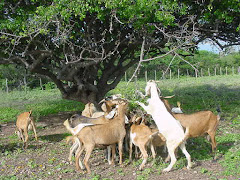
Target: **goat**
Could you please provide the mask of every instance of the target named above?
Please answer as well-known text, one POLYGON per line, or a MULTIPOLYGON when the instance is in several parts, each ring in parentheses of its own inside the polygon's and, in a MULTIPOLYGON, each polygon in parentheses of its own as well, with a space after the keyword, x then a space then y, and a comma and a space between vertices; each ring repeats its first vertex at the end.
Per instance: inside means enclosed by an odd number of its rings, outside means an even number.
POLYGON ((146 147, 150 144, 152 155, 155 160, 155 158, 156 154, 154 149, 154 145, 156 146, 160 146, 165 145, 165 141, 158 132, 158 129, 151 129, 143 123, 142 123, 139 125, 135 123, 142 119, 141 117, 136 118, 136 116, 134 116, 131 120, 134 124, 131 126, 130 131, 130 144, 129 157, 130 163, 132 160, 132 144, 135 144, 133 145, 138 146, 142 154, 143 158, 142 164, 140 165, 139 170, 142 170, 145 165, 145 164, 147 161, 148 156, 147 152, 146 147), (154 144, 153 142, 154 139, 154 144))
POLYGON ((17 118, 16 125, 16 131, 15 131, 20 139, 22 140, 24 144, 23 145, 24 148, 26 149, 28 146, 27 142, 29 137, 28 136, 28 129, 31 125, 32 126, 34 133, 36 141, 38 140, 38 138, 36 132, 35 122, 34 121, 32 116, 31 118, 32 110, 28 111, 30 112, 25 112, 20 114, 17 118))
MULTIPOLYGON (((83 144, 83 148, 79 146, 80 150, 76 156, 76 169, 80 171, 79 163, 79 159, 84 149, 85 149, 86 153, 84 159, 84 164, 89 174, 91 171, 88 164, 88 161, 90 157, 92 151, 96 145, 105 145, 105 146, 114 144, 118 143, 119 149, 119 154, 120 158, 119 163, 121 166, 122 162, 122 153, 123 141, 126 134, 125 125, 125 114, 128 104, 127 100, 117 101, 118 107, 118 115, 115 117, 113 119, 110 123, 85 127, 76 135, 83 144)), ((114 157, 113 155, 112 158, 114 157)))
POLYGON ((189 169, 192 167, 191 158, 190 154, 187 151, 185 145, 185 141, 187 137, 188 133, 189 132, 184 132, 183 128, 179 122, 169 113, 164 104, 161 100, 158 94, 158 89, 156 83, 153 81, 148 81, 145 90, 145 96, 150 95, 150 99, 148 99, 148 106, 147 106, 142 103, 137 101, 137 102, 147 113, 151 115, 157 126, 159 131, 166 139, 166 143, 168 151, 168 153, 171 157, 171 161, 168 167, 162 170, 165 172, 167 172, 171 170, 173 166, 176 162, 175 151, 177 147, 180 147, 188 162, 187 169, 189 169))
MULTIPOLYGON (((105 124, 110 122, 112 120, 107 118, 106 118, 111 111, 113 106, 116 105, 110 100, 106 101, 105 102, 105 116, 101 116, 97 118, 90 118, 76 114, 72 115, 70 118, 70 122, 66 121, 63 123, 66 128, 68 122, 71 128, 68 129, 71 133, 73 135, 77 134, 83 127, 92 125, 97 124, 105 124)), ((68 159, 70 162, 71 165, 72 163, 72 162, 71 158, 74 151, 78 148, 79 144, 79 142, 75 140, 71 148, 70 147, 70 151, 68 159)), ((112 147, 108 146, 108 161, 110 165, 114 162, 110 160, 111 150, 111 147, 114 148, 112 151, 116 151, 115 150, 115 145, 110 146, 112 147)), ((116 99, 117 102, 120 99, 116 99)))
POLYGON ((117 94, 115 95, 109 96, 100 101, 99 104, 103 103, 101 107, 102 111, 98 111, 95 105, 93 104, 95 103, 87 103, 85 106, 84 110, 82 111, 82 115, 86 117, 96 118, 101 116, 105 114, 104 112, 108 111, 107 110, 107 108, 105 102, 106 101, 117 99, 121 98, 121 94, 117 94))
MULTIPOLYGON (((188 133, 186 137, 187 139, 193 137, 203 136, 203 135, 207 134, 209 135, 211 140, 212 152, 214 153, 216 150, 216 139, 215 141, 216 130, 219 123, 220 117, 220 110, 218 110, 218 115, 216 115, 211 111, 201 111, 190 114, 178 113, 172 113, 172 114, 181 124, 185 129, 188 129, 188 133)), ((171 106, 167 100, 163 103, 167 106, 171 106)), ((178 108, 180 110, 179 113, 181 111, 180 102, 177 102, 178 108)))
POLYGON ((216 148, 216 139, 215 141, 216 130, 219 123, 220 117, 218 114, 217 116, 211 111, 201 111, 199 112, 198 112, 190 114, 173 114, 173 115, 181 124, 186 130, 188 132, 186 135, 186 139, 187 139, 191 137, 196 137, 201 136, 205 134, 207 134, 209 135, 211 140, 212 152, 215 152, 216 148))

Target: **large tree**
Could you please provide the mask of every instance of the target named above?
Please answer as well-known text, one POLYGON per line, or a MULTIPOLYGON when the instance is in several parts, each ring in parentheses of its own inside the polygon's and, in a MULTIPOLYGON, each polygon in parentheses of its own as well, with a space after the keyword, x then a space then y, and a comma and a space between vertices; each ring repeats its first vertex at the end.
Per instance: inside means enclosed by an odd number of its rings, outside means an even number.
POLYGON ((80 101, 85 103, 91 101, 95 102, 101 99, 107 92, 116 87, 127 69, 137 63, 159 58, 167 54, 182 57, 190 55, 196 49, 196 45, 206 39, 210 39, 223 48, 227 46, 239 44, 240 40, 239 30, 240 10, 239 0, 205 0, 157 0, 74 0, 70 1, 64 0, 10 0, 6 1, 1 0, 0 7, 1 12, 0 39, 0 64, 16 63, 24 66, 32 72, 47 76, 57 85, 64 98, 80 101))

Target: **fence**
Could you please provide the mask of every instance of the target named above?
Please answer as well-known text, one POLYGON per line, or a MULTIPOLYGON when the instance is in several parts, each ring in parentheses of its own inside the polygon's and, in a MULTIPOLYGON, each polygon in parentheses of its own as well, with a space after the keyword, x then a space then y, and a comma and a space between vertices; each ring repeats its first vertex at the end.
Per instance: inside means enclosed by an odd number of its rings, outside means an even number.
MULTIPOLYGON (((199 70, 189 69, 178 69, 174 71, 171 69, 170 68, 166 71, 160 71, 160 72, 155 70, 153 71, 139 71, 139 73, 135 76, 135 80, 138 79, 145 79, 145 81, 149 80, 150 79, 156 80, 163 79, 171 79, 176 78, 178 79, 182 77, 195 77, 197 78, 207 76, 227 75, 240 75, 240 66, 238 67, 221 67, 209 68, 205 69, 201 68, 199 70)), ((125 75, 124 80, 127 81, 129 80, 132 75, 130 73, 126 72, 125 71, 125 75)))
MULTIPOLYGON (((203 69, 198 70, 190 69, 178 69, 174 71, 173 72, 170 68, 166 71, 160 70, 162 71, 153 70, 155 71, 141 71, 141 69, 135 77, 135 81, 139 79, 147 81, 150 79, 156 80, 165 79, 169 79, 185 77, 195 77, 197 78, 205 76, 227 75, 236 75, 236 74, 240 75, 240 66, 238 67, 219 67, 203 69)), ((25 76, 24 76, 23 80, 19 82, 19 84, 16 89, 27 91, 28 83, 25 76)), ((36 84, 38 84, 38 87, 43 90, 47 84, 47 86, 52 86, 54 85, 47 83, 46 80, 43 86, 42 78, 35 78, 36 84)), ((9 88, 9 83, 8 79, 6 79, 4 84, 2 87, 6 86, 5 87, 6 92, 8 93, 11 88, 10 86, 9 88)), ((131 78, 132 74, 125 71, 125 75, 124 80, 127 81, 131 78)))

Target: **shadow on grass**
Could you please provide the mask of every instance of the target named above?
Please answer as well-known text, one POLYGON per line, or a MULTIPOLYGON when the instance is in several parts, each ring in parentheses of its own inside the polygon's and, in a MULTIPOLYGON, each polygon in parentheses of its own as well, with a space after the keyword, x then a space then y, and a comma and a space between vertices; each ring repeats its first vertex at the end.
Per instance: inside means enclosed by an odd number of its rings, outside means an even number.
POLYGON ((46 135, 37 137, 39 138, 39 140, 54 142, 59 142, 66 138, 66 137, 70 135, 71 134, 65 133, 63 134, 58 134, 46 135))
MULTIPOLYGON (((7 155, 8 153, 12 153, 17 150, 20 149, 22 149, 24 151, 25 149, 23 147, 23 143, 21 142, 12 142, 14 143, 2 144, 0 146, 0 152, 5 154, 7 155)), ((41 148, 42 145, 34 144, 34 145, 30 143, 28 143, 28 145, 27 149, 36 149, 41 148)), ((35 140, 34 143, 37 143, 35 140)))
MULTIPOLYGON (((211 143, 207 141, 204 137, 197 137, 199 138, 195 138, 189 139, 186 146, 188 151, 193 159, 198 160, 207 160, 215 158, 213 152, 212 154, 211 143)), ((217 143, 217 152, 215 157, 216 159, 214 160, 219 160, 222 156, 223 155, 227 153, 232 146, 233 148, 235 141, 229 141, 221 143, 217 143), (219 155, 220 153, 220 157, 219 155)), ((181 154, 181 156, 184 156, 182 153, 181 154)))

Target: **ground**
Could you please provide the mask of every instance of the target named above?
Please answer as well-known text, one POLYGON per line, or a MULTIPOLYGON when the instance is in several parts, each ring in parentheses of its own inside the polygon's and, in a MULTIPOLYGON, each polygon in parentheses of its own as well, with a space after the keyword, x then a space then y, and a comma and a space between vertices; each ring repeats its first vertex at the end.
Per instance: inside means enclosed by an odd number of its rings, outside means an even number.
MULTIPOLYGON (((186 180, 209 179, 226 179, 230 180, 239 178, 231 176, 227 177, 221 174, 224 169, 219 162, 222 157, 219 157, 216 162, 209 160, 192 159, 194 164, 192 169, 188 170, 184 167, 186 164, 185 158, 181 158, 183 162, 173 168, 172 172, 164 173, 160 172, 167 164, 162 163, 161 158, 158 157, 154 163, 150 159, 144 171, 138 171, 140 160, 136 160, 129 165, 127 152, 124 157, 124 166, 120 167, 116 162, 116 166, 109 166, 104 157, 105 150, 101 149, 96 149, 92 155, 90 161, 92 173, 90 175, 77 172, 74 164, 70 165, 67 159, 70 147, 66 142, 65 138, 68 135, 66 130, 62 123, 74 113, 72 112, 65 112, 57 114, 41 117, 37 125, 37 133, 39 137, 39 141, 35 142, 33 133, 31 133, 29 145, 28 149, 24 150, 22 148, 22 144, 14 134, 15 124, 13 123, 4 124, 0 133, 0 148, 2 152, 0 155, 0 179, 80 179, 125 179, 129 180, 136 179, 147 179, 156 180, 154 179, 175 180, 182 179, 186 180)), ((221 126, 225 126, 224 121, 221 121, 221 126)), ((200 149, 196 149, 196 151, 200 151, 200 149)))

